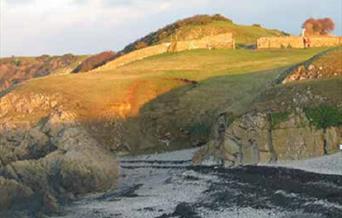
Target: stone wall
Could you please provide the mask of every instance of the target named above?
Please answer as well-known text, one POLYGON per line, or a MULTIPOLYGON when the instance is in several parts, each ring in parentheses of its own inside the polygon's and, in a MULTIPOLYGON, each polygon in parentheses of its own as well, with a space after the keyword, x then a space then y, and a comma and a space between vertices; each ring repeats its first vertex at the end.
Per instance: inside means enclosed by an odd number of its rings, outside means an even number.
POLYGON ((228 48, 235 48, 235 42, 231 33, 222 34, 211 36, 205 37, 201 39, 195 40, 181 41, 177 41, 169 43, 163 43, 158 45, 152 46, 134 51, 130 53, 124 55, 112 61, 101 67, 96 69, 95 71, 102 71, 114 69, 129 63, 149 57, 169 52, 178 52, 187 50, 200 49, 205 49, 228 48))
MULTIPOLYGON (((290 37, 263 37, 258 39, 257 42, 257 48, 259 49, 274 48, 304 48, 304 41, 302 37, 292 36, 288 36, 290 37)), ((341 46, 342 44, 342 37, 310 37, 310 47, 330 47, 341 46)))
POLYGON ((132 62, 136 61, 152 56, 162 54, 168 52, 169 47, 171 43, 165 43, 153 46, 152 46, 142 49, 137 50, 122 56, 94 70, 97 71, 102 71, 114 69, 132 62))
POLYGON ((197 40, 179 41, 180 42, 171 43, 169 50, 169 52, 176 52, 188 50, 199 49, 207 49, 228 48, 235 48, 235 41, 234 43, 233 37, 231 33, 227 33, 225 34, 220 34, 218 35, 205 37, 201 39, 197 40))

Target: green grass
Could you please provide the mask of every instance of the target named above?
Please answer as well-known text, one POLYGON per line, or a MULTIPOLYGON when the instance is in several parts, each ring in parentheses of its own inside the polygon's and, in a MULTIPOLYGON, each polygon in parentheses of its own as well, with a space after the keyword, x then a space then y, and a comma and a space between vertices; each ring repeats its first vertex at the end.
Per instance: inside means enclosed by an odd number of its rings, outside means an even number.
POLYGON ((197 81, 204 80, 210 77, 250 72, 260 71, 282 67, 303 61, 317 53, 325 49, 319 48, 315 48, 306 50, 300 49, 287 49, 283 50, 279 49, 275 50, 247 50, 243 49, 237 50, 226 49, 209 51, 207 50, 197 50, 181 52, 173 54, 167 53, 160 55, 147 58, 141 61, 134 62, 118 69, 108 71, 107 73, 118 72, 116 73, 133 74, 137 74, 142 75, 148 73, 155 73, 155 75, 162 73, 161 77, 167 77, 184 78, 197 81))
MULTIPOLYGON (((235 39, 237 44, 255 44, 258 38, 262 37, 273 36, 281 36, 284 34, 277 30, 266 29, 266 28, 249 25, 240 25, 228 22, 222 21, 216 21, 209 24, 203 25, 188 25, 180 28, 177 31, 178 40, 185 39, 190 35, 195 32, 200 32, 204 35, 207 35, 213 32, 219 33, 223 33, 228 32, 233 33, 235 39)), ((162 42, 167 42, 172 40, 168 37, 164 39, 163 38, 162 42)))
MULTIPOLYGON (((203 140, 208 137, 197 137, 201 135, 207 135, 218 114, 228 111, 235 115, 241 114, 247 110, 257 95, 282 72, 279 68, 286 67, 308 59, 324 49, 248 50, 196 50, 156 56, 132 63, 119 68, 102 72, 95 72, 80 74, 58 75, 32 80, 20 86, 14 91, 22 95, 34 92, 49 94, 59 94, 63 96, 62 104, 64 104, 66 109, 74 111, 79 115, 80 119, 89 122, 101 122, 116 118, 119 110, 114 106, 123 103, 129 103, 136 112, 120 118, 126 124, 124 136, 126 142, 136 148, 147 149, 151 146, 158 145, 158 138, 169 133, 176 139, 171 141, 170 148, 189 146, 196 141, 203 140), (199 81, 195 85, 184 82, 184 79, 199 81), (185 133, 184 130, 190 131, 190 135, 185 133)), ((110 144, 115 132, 102 131, 100 139, 102 143, 110 144)), ((30 115, 40 117, 39 113, 33 113, 30 115)))
POLYGON ((271 122, 272 122, 271 124, 273 128, 280 124, 281 123, 287 120, 290 114, 290 112, 273 112, 275 113, 271 113, 271 122))
POLYGON ((320 106, 312 108, 306 108, 305 111, 306 115, 311 123, 317 127, 317 128, 326 129, 329 127, 337 126, 341 126, 342 124, 342 112, 341 108, 339 108, 332 106, 324 105, 320 105, 320 106))

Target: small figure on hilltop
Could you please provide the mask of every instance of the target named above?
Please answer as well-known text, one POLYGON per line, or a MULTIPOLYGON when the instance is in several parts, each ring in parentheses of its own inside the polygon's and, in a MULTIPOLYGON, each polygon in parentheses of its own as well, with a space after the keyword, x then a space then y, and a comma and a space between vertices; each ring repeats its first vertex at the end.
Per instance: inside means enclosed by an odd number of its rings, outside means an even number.
POLYGON ((310 48, 311 46, 311 42, 309 37, 304 36, 303 39, 304 48, 310 48))

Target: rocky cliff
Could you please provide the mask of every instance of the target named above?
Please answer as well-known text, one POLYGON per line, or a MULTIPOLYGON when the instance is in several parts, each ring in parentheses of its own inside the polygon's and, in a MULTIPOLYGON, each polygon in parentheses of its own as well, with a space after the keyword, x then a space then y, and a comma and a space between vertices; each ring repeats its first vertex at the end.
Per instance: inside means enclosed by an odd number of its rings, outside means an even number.
POLYGON ((70 111, 65 110, 59 103, 61 97, 56 94, 50 96, 34 93, 29 93, 24 96, 18 96, 14 93, 10 93, 0 99, 0 210, 2 215, 6 216, 6 212, 18 209, 22 212, 28 210, 37 213, 56 213, 60 203, 74 198, 81 194, 97 191, 105 190, 114 185, 118 174, 118 164, 114 156, 103 149, 76 120, 77 115, 70 111))
POLYGON ((339 76, 342 76, 342 48, 337 48, 339 49, 334 49, 327 53, 317 57, 315 57, 303 64, 299 66, 290 74, 284 79, 282 83, 288 83, 293 81, 304 80, 313 80, 318 79, 331 78, 339 76))
POLYGON ((220 115, 212 130, 210 142, 197 153, 193 159, 194 164, 224 164, 228 166, 233 166, 274 162, 281 160, 297 160, 320 156, 337 152, 342 141, 342 80, 338 60, 341 50, 333 50, 299 66, 299 70, 307 65, 313 70, 315 64, 322 67, 320 77, 312 77, 307 73, 300 74, 303 78, 298 81, 290 79, 298 75, 298 68, 289 72, 283 81, 277 81, 257 97, 246 113, 242 114, 233 114, 228 111, 220 115))
POLYGON ((233 166, 275 162, 281 160, 297 160, 320 156, 333 153, 338 150, 338 146, 342 139, 342 130, 341 126, 331 127, 324 129, 313 126, 307 116, 303 111, 300 110, 290 114, 286 113, 249 113, 244 115, 230 124, 227 119, 223 114, 219 119, 218 124, 214 134, 216 137, 210 142, 207 148, 202 149, 194 158, 194 163, 198 164, 200 160, 205 162, 213 158, 218 163, 223 162, 227 166, 233 166))

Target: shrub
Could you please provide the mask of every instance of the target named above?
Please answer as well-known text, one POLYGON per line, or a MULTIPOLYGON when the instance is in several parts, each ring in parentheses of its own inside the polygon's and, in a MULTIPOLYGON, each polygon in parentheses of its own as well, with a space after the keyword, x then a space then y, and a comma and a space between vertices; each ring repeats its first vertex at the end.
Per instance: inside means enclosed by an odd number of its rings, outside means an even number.
POLYGON ((106 51, 90 57, 85 60, 78 66, 73 70, 73 73, 84 72, 89 71, 103 65, 109 61, 113 60, 116 57, 116 53, 112 51, 106 51))
POLYGON ((135 44, 135 49, 138 49, 136 50, 146 48, 148 46, 147 43, 146 43, 143 41, 139 41, 139 42, 135 44))
POLYGON ((21 60, 17 58, 13 57, 12 58, 12 64, 16 66, 17 67, 19 67, 21 63, 21 60))
POLYGON ((271 113, 271 122, 272 128, 273 128, 282 122, 287 120, 290 114, 289 112, 273 112, 275 113, 271 113))
POLYGON ((192 136, 196 136, 203 137, 209 136, 210 132, 210 126, 205 123, 199 122, 194 123, 192 126, 191 126, 186 129, 190 132, 190 133, 192 136))
POLYGON ((310 122, 318 128, 326 129, 329 127, 342 125, 342 110, 336 107, 324 105, 323 105, 313 108, 305 108, 305 113, 308 118, 310 122))

